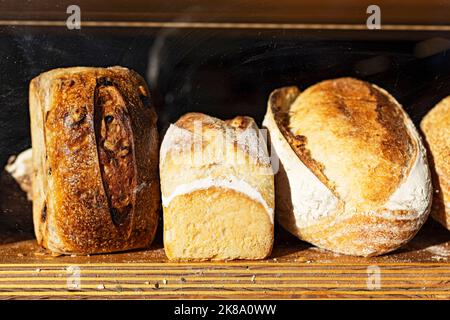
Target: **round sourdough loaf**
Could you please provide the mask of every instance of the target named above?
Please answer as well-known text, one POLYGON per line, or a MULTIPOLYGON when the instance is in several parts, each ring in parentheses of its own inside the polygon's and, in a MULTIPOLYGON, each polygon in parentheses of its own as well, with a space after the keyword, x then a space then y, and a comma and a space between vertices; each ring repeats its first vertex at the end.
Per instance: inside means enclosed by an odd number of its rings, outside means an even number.
POLYGON ((433 206, 431 214, 433 218, 440 222, 443 226, 450 230, 450 95, 435 106, 424 118, 421 123, 421 128, 425 136, 429 152, 429 159, 431 165, 434 189, 433 206))
POLYGON ((200 260, 261 259, 267 257, 271 252, 273 241, 274 179, 264 139, 259 135, 259 131, 253 119, 248 117, 237 117, 231 120, 225 121, 199 113, 187 113, 167 130, 160 149, 160 172, 164 222, 164 247, 169 260, 200 260))
POLYGON ((398 102, 384 90, 369 83, 350 78, 322 81, 301 93, 296 87, 287 87, 276 90, 270 95, 267 112, 263 124, 269 130, 272 146, 280 160, 280 167, 276 177, 276 202, 277 218, 281 225, 298 237, 319 247, 348 255, 371 256, 382 254, 396 249, 413 237, 427 218, 431 202, 431 184, 425 149, 413 124, 398 102))

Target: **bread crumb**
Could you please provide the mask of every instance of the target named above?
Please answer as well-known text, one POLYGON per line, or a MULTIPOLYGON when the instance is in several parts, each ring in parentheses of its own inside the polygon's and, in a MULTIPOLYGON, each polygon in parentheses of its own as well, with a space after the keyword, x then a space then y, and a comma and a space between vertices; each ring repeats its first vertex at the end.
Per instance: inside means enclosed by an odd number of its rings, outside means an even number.
POLYGON ((450 255, 450 250, 449 250, 444 246, 446 245, 435 245, 433 246, 428 247, 425 249, 428 253, 429 252, 435 256, 445 257, 449 257, 450 255))
POLYGON ((72 283, 68 285, 68 290, 72 291, 76 290, 74 291, 78 291, 80 288, 80 284, 76 283, 72 283))
POLYGON ((163 279, 163 284, 167 284, 169 282, 165 279, 163 279))
POLYGON ((36 268, 35 271, 36 272, 38 273, 42 270, 40 268, 36 268))
POLYGON ((145 285, 149 285, 150 283, 151 282, 148 281, 144 282, 145 285))
POLYGON ((308 260, 304 257, 297 257, 299 258, 295 258, 294 261, 295 262, 305 262, 308 260))
POLYGON ((447 257, 437 256, 432 256, 431 259, 437 261, 447 261, 447 257))
POLYGON ((18 253, 17 255, 18 257, 22 257, 25 256, 21 253, 18 253))
POLYGON ((77 255, 75 254, 70 254, 72 255, 70 257, 74 258, 72 257, 77 257, 77 255))
POLYGON ((59 257, 63 255, 64 254, 52 252, 51 255, 53 257, 59 257))
POLYGON ((253 275, 251 279, 251 282, 255 282, 256 276, 257 275, 253 275))
POLYGON ((99 284, 97 287, 98 290, 104 290, 105 288, 106 287, 102 284, 99 284))

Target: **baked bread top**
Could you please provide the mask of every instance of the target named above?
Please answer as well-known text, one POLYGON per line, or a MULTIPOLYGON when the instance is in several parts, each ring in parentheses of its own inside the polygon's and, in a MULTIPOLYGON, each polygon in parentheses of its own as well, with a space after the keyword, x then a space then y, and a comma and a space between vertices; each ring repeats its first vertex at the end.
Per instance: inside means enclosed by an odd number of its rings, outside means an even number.
POLYGON ((273 217, 274 198, 273 189, 273 174, 264 139, 260 136, 258 128, 253 119, 249 117, 238 117, 225 121, 200 113, 188 113, 183 116, 174 124, 170 126, 165 135, 160 150, 160 168, 161 180, 165 182, 161 186, 163 205, 167 206, 171 199, 177 194, 180 187, 188 185, 201 189, 203 184, 220 187, 232 186, 236 187, 245 185, 247 190, 253 189, 262 196, 262 201, 273 217), (164 176, 171 175, 170 179, 164 176))
POLYGON ((410 172, 418 147, 407 127, 404 114, 394 99, 371 84, 350 78, 324 81, 309 88, 299 95, 290 107, 289 129, 294 138, 305 142, 302 147, 308 150, 309 156, 318 164, 317 168, 328 178, 328 182, 339 195, 341 199, 362 209, 366 209, 384 204, 410 172))

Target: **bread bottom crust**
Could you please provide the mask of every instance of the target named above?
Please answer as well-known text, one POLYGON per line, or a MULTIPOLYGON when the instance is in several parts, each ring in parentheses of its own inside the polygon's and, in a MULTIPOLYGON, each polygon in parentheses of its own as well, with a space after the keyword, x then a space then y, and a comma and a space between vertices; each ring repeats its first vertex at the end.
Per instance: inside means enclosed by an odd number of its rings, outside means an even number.
POLYGON ((282 227, 300 239, 319 247, 336 253, 355 256, 363 256, 367 257, 381 255, 397 249, 414 237, 427 218, 429 209, 425 215, 418 216, 412 211, 392 210, 382 209, 370 212, 360 212, 353 214, 340 214, 322 218, 317 223, 303 226, 297 224, 292 202, 291 194, 283 166, 280 166, 280 170, 276 176, 276 182, 278 195, 276 203, 277 220, 282 227))
POLYGON ((154 239, 156 234, 157 223, 157 219, 153 226, 151 233, 145 238, 137 238, 129 239, 129 243, 122 243, 122 244, 112 241, 107 246, 101 247, 93 247, 92 250, 84 250, 70 249, 65 245, 59 244, 53 241, 55 239, 38 239, 38 244, 54 253, 64 255, 77 255, 82 256, 100 254, 125 252, 140 249, 149 248, 154 239))
POLYGON ((166 254, 170 260, 182 261, 187 260, 222 260, 245 259, 263 259, 270 255, 273 243, 273 225, 263 205, 241 193, 228 189, 213 187, 206 189, 198 190, 191 193, 178 196, 170 202, 169 206, 164 208, 164 245, 166 254))

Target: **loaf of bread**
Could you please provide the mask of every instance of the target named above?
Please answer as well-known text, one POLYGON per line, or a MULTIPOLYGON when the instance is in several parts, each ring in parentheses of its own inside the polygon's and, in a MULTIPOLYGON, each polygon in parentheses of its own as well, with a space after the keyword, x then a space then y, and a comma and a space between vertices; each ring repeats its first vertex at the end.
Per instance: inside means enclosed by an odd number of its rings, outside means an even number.
POLYGON ((267 112, 263 124, 269 130, 271 142, 280 160, 280 167, 276 176, 276 206, 277 218, 281 225, 296 236, 319 247, 339 253, 362 256, 379 255, 396 249, 411 239, 421 227, 428 215, 431 203, 431 180, 425 150, 415 127, 399 103, 386 91, 374 85, 350 78, 322 81, 301 93, 296 87, 287 87, 276 90, 270 95, 267 112))
POLYGON ((56 69, 42 74, 32 80, 30 86, 30 108, 33 162, 33 214, 35 230, 38 243, 52 251, 65 254, 87 254, 127 250, 148 246, 154 237, 160 204, 158 170, 158 136, 156 124, 156 115, 150 103, 149 92, 144 80, 134 72, 122 67, 98 68, 75 67, 64 69, 56 69))
POLYGON ((32 185, 31 181, 32 171, 32 150, 33 149, 29 148, 16 155, 10 157, 6 166, 5 165, 5 170, 11 175, 18 184, 23 191, 27 194, 27 199, 32 201, 32 185))
POLYGON ((164 245, 167 256, 172 260, 198 260, 261 259, 267 257, 271 252, 273 240, 274 180, 265 142, 252 118, 246 117, 237 117, 231 120, 224 121, 199 113, 190 113, 183 116, 167 130, 160 149, 160 170, 164 223, 164 245))
POLYGON ((450 230, 450 95, 433 108, 424 118, 421 123, 421 128, 425 136, 428 148, 434 188, 433 207, 431 213, 432 217, 439 222, 445 227, 450 230))

